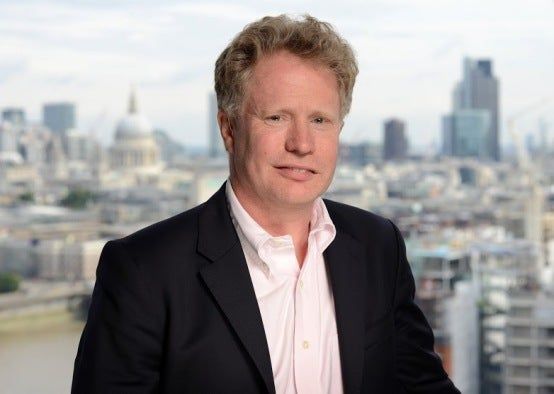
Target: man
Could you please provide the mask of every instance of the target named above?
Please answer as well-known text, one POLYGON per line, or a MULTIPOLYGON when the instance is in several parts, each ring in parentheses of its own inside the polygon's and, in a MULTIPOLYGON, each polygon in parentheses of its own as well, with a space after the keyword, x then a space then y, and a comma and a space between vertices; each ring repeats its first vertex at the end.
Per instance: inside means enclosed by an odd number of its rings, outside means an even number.
POLYGON ((340 131, 350 106, 357 67, 351 47, 328 25, 308 16, 300 21, 283 16, 264 18, 246 27, 222 53, 216 63, 215 84, 219 108, 218 121, 229 159, 230 178, 205 204, 106 245, 100 259, 88 320, 81 339, 75 365, 72 391, 76 393, 143 393, 150 392, 177 393, 457 393, 433 350, 433 333, 414 301, 414 285, 401 235, 393 223, 369 212, 319 198, 331 182, 336 164, 340 131))

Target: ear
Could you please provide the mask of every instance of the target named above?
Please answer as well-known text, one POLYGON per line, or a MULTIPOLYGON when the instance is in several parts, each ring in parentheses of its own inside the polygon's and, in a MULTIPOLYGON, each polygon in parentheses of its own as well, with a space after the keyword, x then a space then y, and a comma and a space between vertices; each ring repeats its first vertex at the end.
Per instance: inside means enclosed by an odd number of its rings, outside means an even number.
POLYGON ((219 125, 220 132, 226 149, 228 153, 233 153, 234 143, 234 136, 233 123, 231 119, 227 113, 219 109, 217 116, 217 120, 219 125))

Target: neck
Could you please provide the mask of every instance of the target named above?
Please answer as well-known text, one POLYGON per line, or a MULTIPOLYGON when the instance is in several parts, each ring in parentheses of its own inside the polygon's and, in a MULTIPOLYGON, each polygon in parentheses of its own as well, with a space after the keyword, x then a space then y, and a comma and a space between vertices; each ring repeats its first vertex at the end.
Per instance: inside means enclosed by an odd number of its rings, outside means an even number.
POLYGON ((244 190, 231 178, 231 185, 235 194, 241 205, 254 220, 266 231, 273 236, 291 235, 294 244, 296 257, 301 267, 307 251, 308 240, 313 204, 299 207, 290 207, 278 206, 257 198, 244 190))

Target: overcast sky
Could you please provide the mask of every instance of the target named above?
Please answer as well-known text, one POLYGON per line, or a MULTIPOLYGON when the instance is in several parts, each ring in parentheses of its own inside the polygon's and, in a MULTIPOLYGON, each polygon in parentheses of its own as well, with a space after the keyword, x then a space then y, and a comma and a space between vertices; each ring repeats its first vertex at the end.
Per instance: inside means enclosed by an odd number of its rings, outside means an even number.
MULTIPOLYGON (((247 23, 266 15, 307 13, 331 23, 353 45, 358 57, 360 72, 355 89, 352 108, 341 137, 346 141, 381 141, 383 120, 391 115, 405 120, 411 143, 419 147, 439 143, 441 115, 450 110, 453 84, 460 79, 463 56, 492 58, 494 73, 500 79, 501 115, 504 124, 507 116, 544 99, 554 97, 554 2, 550 0, 432 0, 249 1, 226 2, 192 1, 8 1, 0 0, 0 108, 15 106, 24 108, 31 120, 40 121, 43 102, 74 101, 78 109, 78 127, 88 133, 92 128, 104 143, 110 143, 117 120, 125 114, 131 84, 137 87, 139 110, 150 118, 152 123, 185 144, 203 145, 207 144, 208 94, 213 88, 213 65, 218 55, 235 34, 247 23)), ((554 101, 527 113, 516 124, 522 134, 537 130, 540 117, 550 123, 550 136, 554 138, 554 101)))

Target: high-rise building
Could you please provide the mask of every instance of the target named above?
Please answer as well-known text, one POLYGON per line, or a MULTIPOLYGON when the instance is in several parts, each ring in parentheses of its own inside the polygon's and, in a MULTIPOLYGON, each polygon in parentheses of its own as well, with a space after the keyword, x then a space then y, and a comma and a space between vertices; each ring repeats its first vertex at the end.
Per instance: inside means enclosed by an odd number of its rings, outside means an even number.
POLYGON ((208 126, 208 139, 209 137, 208 146, 209 156, 213 158, 218 157, 224 156, 226 151, 223 142, 220 132, 219 126, 217 120, 217 116, 218 108, 217 101, 215 93, 210 93, 209 96, 208 126))
POLYGON ((536 283, 541 274, 537 246, 533 243, 526 240, 516 239, 507 239, 503 241, 494 242, 488 241, 477 242, 472 245, 472 272, 473 280, 478 289, 479 295, 479 358, 480 392, 489 394, 501 394, 505 392, 503 388, 506 362, 507 327, 507 316, 506 312, 509 308, 513 292, 528 288, 536 283))
POLYGON ((490 121, 486 138, 486 157, 492 160, 499 161, 501 156, 500 152, 499 129, 499 83, 497 78, 493 74, 492 61, 487 59, 477 59, 465 58, 463 64, 463 79, 456 85, 453 95, 453 111, 462 110, 470 110, 479 109, 488 111, 490 116, 490 121))
POLYGON ((61 135, 65 133, 67 130, 75 128, 76 124, 76 116, 75 105, 72 103, 48 103, 43 106, 43 124, 49 128, 53 133, 61 135))
POLYGON ((17 135, 15 130, 13 124, 9 123, 0 123, 0 152, 17 152, 17 135))
POLYGON ((505 368, 503 376, 503 393, 509 394, 524 393, 550 393, 554 392, 554 305, 554 297, 551 291, 539 291, 535 289, 525 289, 527 290, 511 291, 509 299, 509 305, 507 309, 505 368))
POLYGON ((12 125, 17 126, 23 126, 26 122, 24 109, 19 108, 5 108, 2 112, 2 121, 6 121, 11 123, 12 125))
POLYGON ((405 158, 407 154, 408 142, 405 133, 405 123, 398 119, 392 118, 384 122, 383 155, 384 160, 392 160, 405 158))
POLYGON ((444 116, 442 120, 443 142, 442 153, 448 156, 485 158, 489 157, 487 149, 487 139, 490 123, 490 118, 489 111, 483 110, 466 110, 456 110, 452 113, 444 116))

